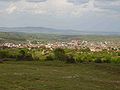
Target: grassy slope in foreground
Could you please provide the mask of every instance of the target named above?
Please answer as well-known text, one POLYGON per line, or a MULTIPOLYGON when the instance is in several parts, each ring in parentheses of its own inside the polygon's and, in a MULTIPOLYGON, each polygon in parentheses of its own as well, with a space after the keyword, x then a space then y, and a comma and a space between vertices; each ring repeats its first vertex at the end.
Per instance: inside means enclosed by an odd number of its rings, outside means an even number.
POLYGON ((90 64, 66 64, 62 62, 53 61, 51 62, 46 62, 30 61, 32 62, 26 61, 21 62, 19 61, 17 62, 13 61, 5 62, 0 64, 0 90, 120 90, 120 65, 108 64, 94 64, 96 63, 90 64))

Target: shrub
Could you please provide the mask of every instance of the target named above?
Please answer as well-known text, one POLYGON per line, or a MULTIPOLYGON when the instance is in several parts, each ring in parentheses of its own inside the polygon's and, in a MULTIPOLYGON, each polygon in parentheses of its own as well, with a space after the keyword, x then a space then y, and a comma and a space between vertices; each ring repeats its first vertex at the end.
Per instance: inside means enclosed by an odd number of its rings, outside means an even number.
POLYGON ((66 56, 65 55, 64 49, 58 48, 53 51, 54 55, 54 57, 56 60, 65 61, 66 56))
POLYGON ((45 61, 48 55, 49 57, 49 54, 43 54, 43 52, 41 51, 37 51, 37 50, 33 52, 32 51, 32 56, 34 60, 45 61))
POLYGON ((111 61, 111 57, 110 56, 106 56, 102 58, 102 62, 105 63, 110 63, 111 61))
POLYGON ((96 57, 94 61, 96 63, 102 63, 102 61, 100 57, 96 57))
POLYGON ((40 60, 41 56, 40 58, 41 55, 41 52, 39 51, 33 51, 32 54, 32 58, 35 60, 40 60))
POLYGON ((48 57, 47 55, 45 61, 53 61, 54 60, 52 55, 48 55, 48 57))
POLYGON ((26 49, 21 49, 19 52, 19 54, 17 58, 19 60, 33 60, 32 54, 26 49))
POLYGON ((75 56, 75 58, 76 62, 80 63, 84 62, 84 61, 81 55, 79 55, 75 56))
POLYGON ((111 62, 114 63, 120 63, 120 57, 112 57, 111 62))
POLYGON ((66 58, 66 63, 76 63, 75 60, 72 55, 67 55, 66 58))
POLYGON ((9 58, 9 54, 8 50, 1 50, 0 53, 0 58, 9 58))
POLYGON ((26 59, 29 61, 33 60, 32 54, 30 53, 29 53, 25 56, 25 60, 26 59))
POLYGON ((120 52, 118 52, 118 56, 120 56, 120 52))

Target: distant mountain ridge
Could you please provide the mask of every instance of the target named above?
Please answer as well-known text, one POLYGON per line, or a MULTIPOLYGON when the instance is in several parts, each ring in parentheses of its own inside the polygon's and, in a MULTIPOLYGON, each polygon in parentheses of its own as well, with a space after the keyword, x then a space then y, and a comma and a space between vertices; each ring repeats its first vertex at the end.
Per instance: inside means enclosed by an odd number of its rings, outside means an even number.
POLYGON ((56 29, 52 28, 40 27, 0 27, 0 32, 17 32, 32 33, 37 33, 52 34, 67 35, 120 35, 120 32, 107 32, 93 31, 81 31, 77 30, 65 29, 56 29))

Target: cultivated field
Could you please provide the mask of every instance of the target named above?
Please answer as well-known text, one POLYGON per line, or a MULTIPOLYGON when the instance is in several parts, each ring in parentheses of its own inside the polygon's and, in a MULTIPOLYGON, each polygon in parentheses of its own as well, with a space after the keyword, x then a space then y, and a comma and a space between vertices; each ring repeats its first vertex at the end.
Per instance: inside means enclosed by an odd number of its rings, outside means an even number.
POLYGON ((36 61, 9 61, 1 63, 0 64, 0 90, 120 90, 120 64, 110 64, 102 63, 98 64, 93 63, 85 64, 87 63, 77 64, 67 64, 63 62, 57 61, 48 61, 44 62, 36 61))

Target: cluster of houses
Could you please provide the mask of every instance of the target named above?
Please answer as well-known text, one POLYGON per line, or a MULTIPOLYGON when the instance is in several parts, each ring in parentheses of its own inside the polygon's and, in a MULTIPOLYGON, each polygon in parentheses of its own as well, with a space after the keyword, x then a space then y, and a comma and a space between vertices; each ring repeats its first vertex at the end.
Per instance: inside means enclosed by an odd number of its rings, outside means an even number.
POLYGON ((8 43, 4 43, 0 44, 0 47, 3 48, 26 48, 30 49, 35 48, 47 48, 51 50, 55 49, 56 48, 62 48, 75 49, 79 49, 83 48, 82 49, 87 48, 91 49, 89 50, 94 52, 95 51, 99 52, 97 51, 108 50, 115 50, 119 51, 120 49, 120 42, 115 43, 113 42, 107 41, 109 42, 105 41, 107 42, 98 42, 90 41, 86 41, 82 40, 84 41, 76 40, 72 40, 68 42, 53 42, 55 43, 50 42, 46 44, 40 44, 42 43, 37 44, 33 44, 30 42, 27 44, 20 44, 8 43))

